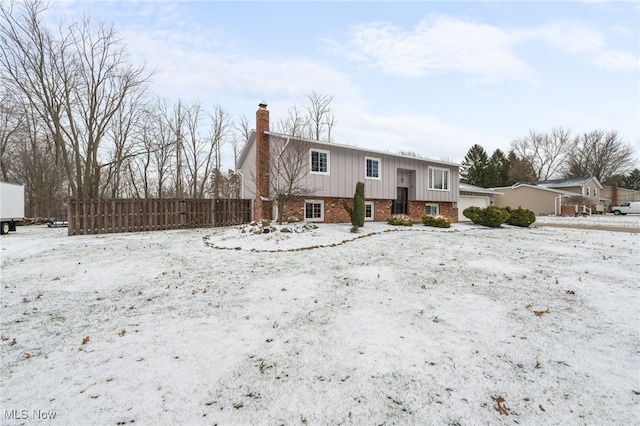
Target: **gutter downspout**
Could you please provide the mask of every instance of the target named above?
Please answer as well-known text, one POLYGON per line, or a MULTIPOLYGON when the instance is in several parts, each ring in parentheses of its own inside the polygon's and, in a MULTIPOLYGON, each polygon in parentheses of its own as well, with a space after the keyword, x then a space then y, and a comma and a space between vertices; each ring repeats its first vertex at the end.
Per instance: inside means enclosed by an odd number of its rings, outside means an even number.
POLYGON ((562 211, 562 199, 563 195, 561 193, 559 196, 555 198, 556 202, 554 203, 555 213, 556 216, 560 216, 562 211), (558 212, 559 209, 560 215, 558 212))

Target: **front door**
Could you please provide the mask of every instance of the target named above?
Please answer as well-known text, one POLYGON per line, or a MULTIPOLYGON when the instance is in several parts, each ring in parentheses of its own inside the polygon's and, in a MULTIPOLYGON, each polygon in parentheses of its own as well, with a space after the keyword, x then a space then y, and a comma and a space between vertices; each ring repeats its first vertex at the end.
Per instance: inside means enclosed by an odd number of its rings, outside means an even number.
POLYGON ((397 187, 397 198, 393 204, 393 214, 408 214, 408 188, 401 187, 397 187))

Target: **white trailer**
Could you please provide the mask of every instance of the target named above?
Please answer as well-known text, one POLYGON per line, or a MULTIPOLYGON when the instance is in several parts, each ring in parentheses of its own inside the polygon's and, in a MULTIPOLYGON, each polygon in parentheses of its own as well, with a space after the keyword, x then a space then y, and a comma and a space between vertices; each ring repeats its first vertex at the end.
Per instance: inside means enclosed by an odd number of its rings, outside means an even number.
POLYGON ((24 186, 20 184, 9 183, 5 182, 0 182, 0 234, 3 235, 16 230, 16 222, 20 222, 24 217, 24 186))

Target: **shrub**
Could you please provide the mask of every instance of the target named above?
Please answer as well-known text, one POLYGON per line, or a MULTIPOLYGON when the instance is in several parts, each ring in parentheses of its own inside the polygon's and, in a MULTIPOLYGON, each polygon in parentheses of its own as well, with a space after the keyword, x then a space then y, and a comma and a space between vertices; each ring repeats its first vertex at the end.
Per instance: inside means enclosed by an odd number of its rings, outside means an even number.
POLYGON ((482 210, 481 208, 474 206, 472 206, 467 208, 463 211, 463 215, 472 221, 472 222, 477 223, 477 221, 479 217, 479 215, 482 210))
POLYGON ((422 221, 425 226, 429 226, 443 228, 450 228, 450 220, 448 217, 437 215, 426 215, 422 217, 422 221))
POLYGON ((510 215, 506 222, 507 224, 515 226, 524 227, 528 227, 536 221, 535 213, 531 210, 519 208, 514 210, 508 207, 504 208, 510 215))
POLYGON ((356 188, 353 200, 353 207, 350 207, 345 200, 342 200, 343 207, 347 212, 351 218, 351 222, 353 226, 352 230, 356 230, 360 227, 364 226, 365 212, 364 185, 365 184, 361 182, 357 182, 356 188))
POLYGON ((480 207, 469 207, 463 211, 463 215, 468 218, 474 223, 493 228, 497 228, 507 221, 510 215, 505 209, 495 206, 490 206, 482 210, 480 207))
POLYGON ((394 214, 387 219, 388 224, 392 225, 403 226, 413 226, 413 221, 408 215, 400 214, 394 214))

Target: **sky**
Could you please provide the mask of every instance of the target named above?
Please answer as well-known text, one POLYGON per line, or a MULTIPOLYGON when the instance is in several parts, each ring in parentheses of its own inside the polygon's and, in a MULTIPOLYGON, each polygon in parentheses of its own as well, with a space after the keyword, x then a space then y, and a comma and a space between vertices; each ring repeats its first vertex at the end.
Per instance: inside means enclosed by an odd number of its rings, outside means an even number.
POLYGON ((513 1, 307 2, 135 1, 129 2, 57 1, 49 12, 52 19, 76 19, 86 15, 95 20, 113 24, 127 45, 131 60, 156 70, 150 89, 157 97, 201 103, 205 110, 219 104, 235 118, 246 116, 253 124, 258 103, 268 103, 272 125, 285 118, 292 107, 303 108, 311 91, 331 97, 336 120, 333 141, 387 152, 411 151, 428 158, 461 162, 472 144, 481 144, 490 155, 496 148, 508 152, 512 140, 527 136, 530 130, 545 132, 559 126, 578 134, 598 129, 615 130, 636 149, 636 160, 640 168, 640 1, 513 1))

